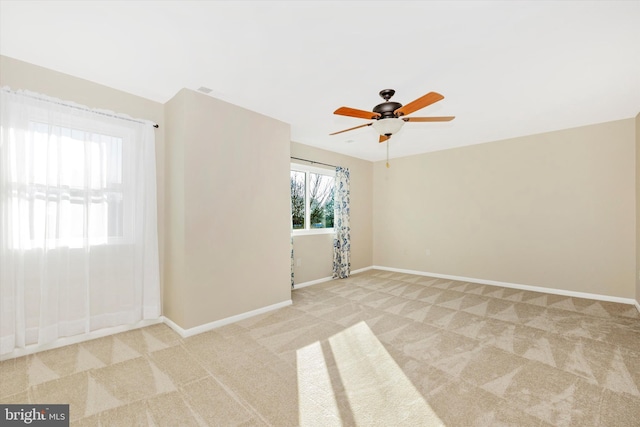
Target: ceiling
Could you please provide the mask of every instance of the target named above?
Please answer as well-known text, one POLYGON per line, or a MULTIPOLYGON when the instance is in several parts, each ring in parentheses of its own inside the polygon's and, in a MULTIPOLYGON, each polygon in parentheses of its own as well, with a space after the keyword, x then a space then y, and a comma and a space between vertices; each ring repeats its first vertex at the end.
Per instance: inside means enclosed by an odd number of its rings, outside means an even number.
POLYGON ((520 1, 474 2, 282 1, 230 2, 208 1, 1 1, 0 6, 0 54, 12 57, 164 103, 183 88, 210 87, 212 96, 291 124, 293 141, 373 161, 386 158, 385 144, 379 144, 374 128, 367 127, 334 136, 327 134, 368 122, 361 119, 332 115, 340 105, 369 111, 382 100, 377 92, 392 87, 397 93, 391 100, 405 104, 433 90, 446 98, 411 116, 457 116, 449 123, 409 123, 390 141, 391 158, 632 117, 640 111, 640 1, 520 1))

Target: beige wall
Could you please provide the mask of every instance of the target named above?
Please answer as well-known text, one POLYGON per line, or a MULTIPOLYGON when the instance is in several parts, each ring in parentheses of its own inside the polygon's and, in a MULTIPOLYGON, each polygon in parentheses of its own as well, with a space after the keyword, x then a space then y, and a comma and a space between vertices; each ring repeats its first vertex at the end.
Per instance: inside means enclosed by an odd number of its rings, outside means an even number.
POLYGON ((166 316, 184 328, 190 328, 290 300, 289 177, 290 128, 287 124, 184 88, 166 104, 168 157, 166 169, 169 181, 166 206, 168 215, 167 230, 168 237, 166 267, 168 297, 165 303, 166 316))
MULTIPOLYGON (((351 271, 372 266, 373 252, 372 204, 373 197, 372 188, 372 162, 355 158, 297 143, 291 142, 291 156, 349 168, 350 172, 351 215, 350 219, 351 235, 351 271)), ((296 236, 294 240, 294 258, 302 264, 294 267, 295 284, 299 284, 332 276, 333 248, 333 235, 329 234, 296 236)), ((293 162, 306 163, 293 160, 293 162)))
POLYGON ((636 175, 636 259, 635 280, 636 281, 635 298, 640 306, 640 112, 635 118, 635 131, 636 175))
POLYGON ((390 170, 381 162, 374 163, 373 190, 374 265, 382 266, 628 298, 635 297, 635 186, 634 119, 618 121, 454 149, 392 160, 390 170))
MULTIPOLYGON (((159 205, 158 214, 158 226, 161 231, 164 227, 164 211, 161 207, 164 203, 164 188, 165 184, 163 171, 165 154, 164 149, 164 109, 162 104, 136 96, 85 80, 4 56, 0 56, 0 86, 7 86, 15 90, 23 89, 43 94, 63 100, 70 101, 92 108, 104 109, 129 115, 134 118, 147 119, 159 124, 159 129, 155 130, 156 144, 157 174, 157 196, 159 205)), ((164 235, 160 231, 159 236, 159 249, 161 266, 163 261, 164 235)))
POLYGON ((185 325, 185 289, 187 288, 185 264, 185 171, 184 148, 188 135, 186 127, 186 101, 184 96, 176 96, 165 104, 165 137, 167 142, 166 151, 167 159, 164 172, 166 179, 164 213, 165 211, 165 226, 161 233, 165 236, 165 262, 161 267, 165 277, 163 293, 163 315, 179 325, 185 325))

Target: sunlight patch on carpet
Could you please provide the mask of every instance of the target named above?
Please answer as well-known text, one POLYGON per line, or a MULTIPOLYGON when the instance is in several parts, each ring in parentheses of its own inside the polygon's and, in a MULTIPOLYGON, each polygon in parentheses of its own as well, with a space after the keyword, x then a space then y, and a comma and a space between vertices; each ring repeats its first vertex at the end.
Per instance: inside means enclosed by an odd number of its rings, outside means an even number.
POLYGON ((366 323, 362 321, 329 338, 329 349, 333 357, 332 363, 327 363, 321 344, 317 342, 297 351, 299 403, 300 407, 300 425, 305 426, 315 425, 321 411, 324 417, 328 411, 335 417, 336 425, 342 425, 341 418, 345 419, 345 412, 358 425, 403 425, 444 426, 444 424, 382 345, 366 323), (339 393, 347 397, 341 400, 348 402, 348 408, 337 407, 335 395, 339 393))

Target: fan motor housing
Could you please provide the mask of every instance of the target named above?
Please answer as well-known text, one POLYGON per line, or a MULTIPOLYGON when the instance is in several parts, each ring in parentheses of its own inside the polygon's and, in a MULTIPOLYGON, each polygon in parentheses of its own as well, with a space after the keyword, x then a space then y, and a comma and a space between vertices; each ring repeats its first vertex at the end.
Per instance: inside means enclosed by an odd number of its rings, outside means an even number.
POLYGON ((389 101, 377 105, 373 108, 373 112, 379 113, 380 115, 379 119, 395 118, 394 111, 402 107, 401 103, 389 101))

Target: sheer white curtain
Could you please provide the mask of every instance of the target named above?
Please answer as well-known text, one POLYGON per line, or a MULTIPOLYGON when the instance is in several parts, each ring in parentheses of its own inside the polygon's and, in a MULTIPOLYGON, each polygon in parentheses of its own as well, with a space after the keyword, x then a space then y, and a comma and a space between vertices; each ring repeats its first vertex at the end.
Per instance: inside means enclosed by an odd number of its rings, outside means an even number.
POLYGON ((155 139, 152 124, 106 114, 38 94, 2 88, 0 103, 0 355, 34 344, 50 344, 59 338, 85 334, 104 328, 135 323, 141 320, 158 318, 160 314, 155 155, 155 139))

